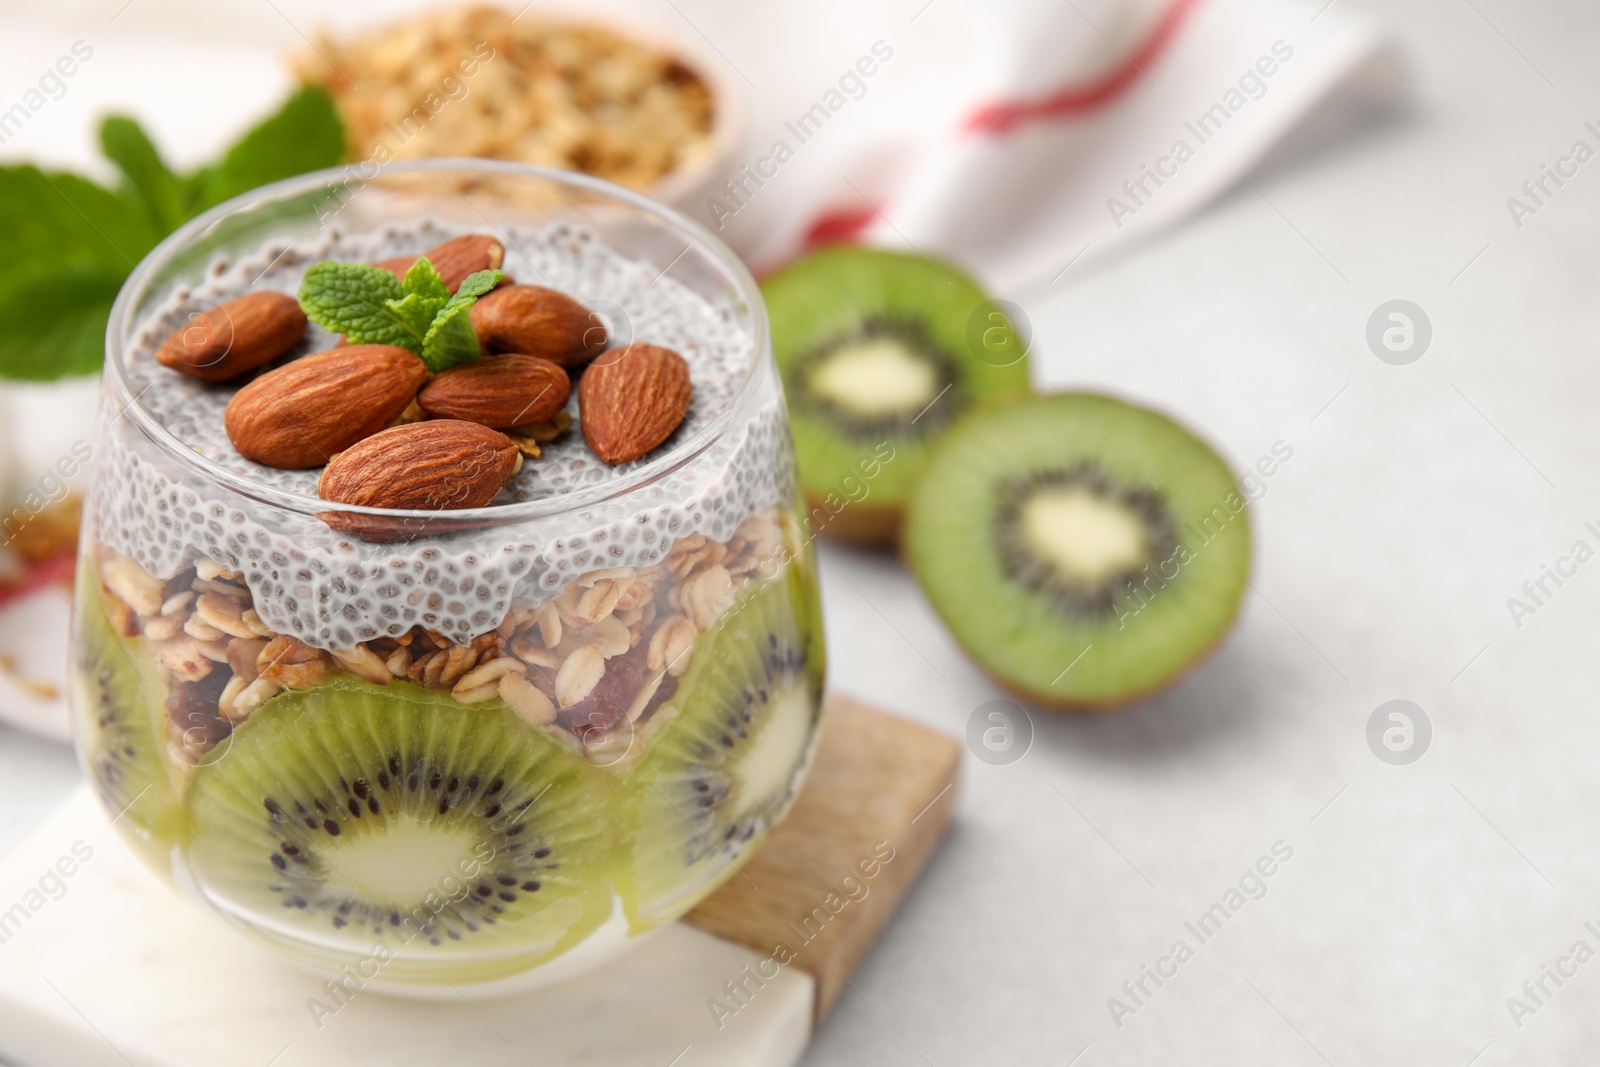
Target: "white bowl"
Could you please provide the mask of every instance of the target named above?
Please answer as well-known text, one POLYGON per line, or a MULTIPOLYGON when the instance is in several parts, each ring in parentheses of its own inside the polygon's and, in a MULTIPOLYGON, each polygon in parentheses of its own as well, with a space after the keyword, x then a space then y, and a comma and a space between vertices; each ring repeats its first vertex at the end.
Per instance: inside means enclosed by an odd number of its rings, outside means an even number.
POLYGON ((655 22, 625 17, 615 12, 593 11, 564 2, 532 6, 529 11, 550 20, 600 27, 620 36, 674 55, 705 81, 713 97, 713 125, 706 151, 642 191, 648 196, 689 213, 702 214, 703 203, 720 181, 726 180, 735 156, 743 142, 748 113, 742 84, 729 73, 726 63, 700 41, 676 33, 655 22))

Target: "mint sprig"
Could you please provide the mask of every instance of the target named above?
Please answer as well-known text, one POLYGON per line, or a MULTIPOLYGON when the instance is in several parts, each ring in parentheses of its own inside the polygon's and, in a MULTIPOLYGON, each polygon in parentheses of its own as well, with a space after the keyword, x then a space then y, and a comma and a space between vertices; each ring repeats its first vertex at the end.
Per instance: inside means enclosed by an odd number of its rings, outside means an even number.
POLYGON ((493 289, 504 276, 501 270, 484 270, 468 276, 452 296, 429 260, 421 256, 400 281, 389 271, 363 264, 321 261, 307 270, 298 297, 307 318, 331 332, 343 334, 351 344, 382 344, 403 347, 419 355, 434 374, 479 359, 483 353, 470 322, 470 309, 479 297, 493 289))
POLYGON ((330 98, 320 88, 297 91, 279 112, 246 134, 218 163, 187 175, 173 172, 140 125, 128 117, 108 117, 100 127, 101 148, 123 177, 114 189, 68 172, 46 171, 31 165, 0 167, 0 228, 6 255, 0 258, 0 379, 47 381, 97 372, 103 361, 106 326, 112 301, 135 266, 164 236, 194 216, 231 197, 270 182, 339 163, 345 155, 344 131, 330 98))

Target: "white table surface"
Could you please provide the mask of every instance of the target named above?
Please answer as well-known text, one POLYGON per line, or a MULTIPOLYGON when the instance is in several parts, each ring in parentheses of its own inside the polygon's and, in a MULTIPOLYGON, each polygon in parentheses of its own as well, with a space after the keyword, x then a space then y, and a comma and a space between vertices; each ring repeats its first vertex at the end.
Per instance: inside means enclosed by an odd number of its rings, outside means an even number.
MULTIPOLYGON (((1594 411, 1600 407, 1599 160, 1588 165, 1519 231, 1504 201, 1559 156, 1600 116, 1600 9, 1577 0, 1414 0, 1369 6, 1395 24, 1415 71, 1415 105, 1323 147, 1262 168, 1222 203, 1159 242, 1020 298, 1035 323, 1040 384, 1116 390, 1180 414, 1244 468, 1281 440, 1294 449, 1254 511, 1260 556, 1239 628, 1211 662, 1168 693, 1110 718, 1035 717, 1034 749, 1011 767, 971 761, 954 836, 815 1042, 807 1064, 1366 1064, 1494 1065, 1591 1061, 1600 1033, 1600 963, 1587 963, 1516 1025, 1506 1003, 1581 940, 1600 950, 1584 920, 1600 920, 1600 716, 1600 562, 1586 565, 1518 629, 1505 601, 1580 538, 1600 547, 1583 522, 1600 518, 1594 411), (1106 1001, 1163 955, 1193 921, 1279 840, 1294 850, 1266 887, 1118 1028, 1106 1001), (1374 307, 1397 296, 1421 304, 1434 324, 1433 348, 1412 366, 1386 366, 1367 349, 1363 330, 1374 307), (1432 749, 1409 767, 1380 763, 1364 740, 1370 713, 1392 697, 1416 701, 1433 723, 1432 749)), ((997 690, 964 661, 906 574, 889 559, 828 547, 822 572, 836 686, 954 733, 997 690)), ((0 730, 0 856, 43 820, 78 780, 70 754, 48 743, 0 730)))

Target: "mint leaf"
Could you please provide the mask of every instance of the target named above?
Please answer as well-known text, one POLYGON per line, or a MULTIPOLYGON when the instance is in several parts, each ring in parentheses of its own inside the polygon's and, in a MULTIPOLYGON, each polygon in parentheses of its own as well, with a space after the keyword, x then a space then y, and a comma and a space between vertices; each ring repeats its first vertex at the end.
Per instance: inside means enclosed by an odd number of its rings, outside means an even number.
POLYGON ((442 308, 452 295, 429 259, 422 255, 411 267, 402 281, 402 288, 406 294, 419 296, 430 301, 437 301, 438 306, 442 308))
POLYGON ((425 336, 436 315, 449 302, 451 295, 427 257, 420 257, 407 272, 401 284, 404 295, 400 300, 388 300, 386 304, 420 336, 425 336))
MULTIPOLYGON (((399 299, 389 299, 385 301, 386 308, 398 322, 403 323, 409 336, 413 338, 424 338, 442 304, 435 305, 412 293, 399 299)), ((404 347, 412 347, 409 343, 404 347)))
POLYGON ((470 309, 479 297, 493 289, 504 275, 501 270, 486 270, 469 276, 439 312, 426 335, 421 357, 435 373, 480 359, 483 354, 470 320, 470 309))
POLYGON ((105 334, 110 305, 128 273, 163 236, 137 201, 74 175, 21 167, 0 167, 0 233, 4 233, 6 254, 0 265, 0 379, 49 380, 97 371, 103 359, 105 334))
POLYGON ((123 191, 142 203, 153 226, 165 233, 175 229, 187 219, 183 185, 166 164, 144 130, 132 119, 114 115, 103 121, 100 131, 100 141, 103 152, 124 174, 123 191))
POLYGON ((464 280, 451 300, 465 300, 468 306, 482 296, 494 289, 504 277, 504 270, 490 269, 471 274, 464 280))
POLYGON ((331 332, 344 334, 352 344, 386 344, 404 347, 421 355, 427 326, 417 327, 410 318, 393 307, 404 299, 402 284, 391 272, 364 264, 324 261, 313 265, 307 272, 299 292, 299 301, 308 318, 331 332))
POLYGON ((42 171, 32 166, 0 167, 0 233, 5 234, 6 268, 31 268, 63 263, 92 264, 125 276, 163 236, 133 200, 73 174, 42 171))
POLYGON ((344 159, 346 148, 343 127, 330 96, 322 89, 306 86, 292 96, 278 112, 247 133, 217 164, 199 171, 187 181, 188 209, 192 215, 268 183, 336 165, 344 159))
POLYGON ((125 276, 98 268, 65 266, 52 271, 12 271, 0 276, 0 379, 48 381, 70 376, 93 374, 99 370, 104 359, 106 327, 110 309, 125 276))
POLYGON ((472 301, 462 305, 449 305, 434 321, 426 337, 422 357, 432 372, 439 373, 451 368, 476 361, 483 353, 471 325, 469 311, 472 301))

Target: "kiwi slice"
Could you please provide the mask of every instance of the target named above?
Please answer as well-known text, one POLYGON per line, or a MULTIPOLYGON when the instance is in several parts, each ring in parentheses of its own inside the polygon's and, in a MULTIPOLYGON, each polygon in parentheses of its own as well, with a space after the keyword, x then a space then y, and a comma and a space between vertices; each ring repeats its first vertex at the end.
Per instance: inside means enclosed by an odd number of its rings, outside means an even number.
POLYGON ((797 630, 805 664, 818 693, 826 692, 826 651, 820 590, 815 553, 805 532, 805 520, 795 511, 787 511, 780 516, 780 525, 784 532, 789 561, 786 570, 788 587, 793 611, 798 618, 797 630))
POLYGON ((662 731, 631 778, 633 857, 618 886, 631 924, 636 931, 653 928, 678 917, 733 874, 785 814, 796 795, 812 751, 821 707, 822 663, 810 603, 798 599, 796 583, 809 584, 809 575, 798 569, 746 592, 714 630, 703 636, 671 705, 675 717, 662 731))
POLYGON ((560 954, 602 924, 614 911, 609 875, 624 844, 612 828, 618 805, 614 780, 548 740, 498 700, 464 707, 448 695, 397 681, 385 687, 341 677, 312 689, 283 694, 266 703, 234 733, 232 743, 196 768, 188 799, 195 830, 189 860, 200 886, 217 904, 269 939, 279 926, 301 939, 368 952, 377 937, 391 944, 397 960, 384 970, 394 980, 459 978, 472 982, 515 972, 560 954))
POLYGON ((801 474, 813 527, 819 532, 860 543, 881 544, 895 539, 905 501, 922 467, 930 440, 977 400, 1011 391, 1025 391, 1029 384, 1024 348, 1012 325, 972 280, 953 266, 917 255, 839 245, 808 255, 766 279, 762 287, 770 318, 775 354, 785 382, 801 474))
POLYGON ((165 692, 156 663, 143 646, 122 636, 113 627, 95 568, 85 563, 78 572, 79 606, 73 639, 76 660, 73 673, 74 703, 80 758, 104 809, 135 846, 162 873, 170 870, 170 848, 184 838, 186 824, 165 755, 165 692))
POLYGON ((1163 415, 1110 397, 1071 393, 998 403, 970 414, 938 443, 907 510, 906 546, 909 563, 937 612, 973 658, 1006 687, 1046 705, 1113 707, 1169 683, 1222 639, 1237 613, 1249 571, 1251 538, 1244 496, 1223 461, 1205 444, 1163 415))

